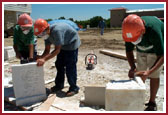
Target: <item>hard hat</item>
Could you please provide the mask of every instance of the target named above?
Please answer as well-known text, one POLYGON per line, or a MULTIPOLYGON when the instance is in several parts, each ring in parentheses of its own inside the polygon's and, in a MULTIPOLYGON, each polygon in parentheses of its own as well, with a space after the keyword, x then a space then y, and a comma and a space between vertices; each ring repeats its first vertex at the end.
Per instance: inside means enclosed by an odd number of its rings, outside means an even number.
POLYGON ((33 24, 32 19, 28 14, 24 13, 25 14, 21 14, 18 19, 18 24, 22 27, 32 27, 33 24))
POLYGON ((42 19, 37 19, 34 24, 34 33, 35 35, 39 35, 41 33, 48 27, 49 27, 49 25, 46 20, 42 19))
POLYGON ((144 32, 145 34, 145 27, 142 19, 138 16, 134 14, 131 14, 127 16, 124 20, 122 24, 122 36, 125 42, 135 42, 144 32))

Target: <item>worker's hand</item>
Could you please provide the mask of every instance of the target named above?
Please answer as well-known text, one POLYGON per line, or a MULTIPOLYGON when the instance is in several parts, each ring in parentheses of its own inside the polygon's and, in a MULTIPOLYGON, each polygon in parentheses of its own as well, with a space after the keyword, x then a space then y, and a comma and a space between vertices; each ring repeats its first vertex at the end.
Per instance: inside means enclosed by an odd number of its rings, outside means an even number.
POLYGON ((144 75, 145 71, 138 71, 134 74, 137 76, 141 76, 140 77, 144 75))
POLYGON ((137 69, 130 69, 128 74, 129 78, 134 78, 135 76, 134 77, 136 70, 137 69))
POLYGON ((43 59, 38 59, 37 62, 37 66, 43 66, 45 62, 45 60, 43 59))
POLYGON ((21 59, 21 54, 20 53, 16 53, 16 58, 21 59))
POLYGON ((137 76, 140 76, 144 83, 147 78, 151 73, 148 69, 147 71, 139 71, 135 73, 137 76))

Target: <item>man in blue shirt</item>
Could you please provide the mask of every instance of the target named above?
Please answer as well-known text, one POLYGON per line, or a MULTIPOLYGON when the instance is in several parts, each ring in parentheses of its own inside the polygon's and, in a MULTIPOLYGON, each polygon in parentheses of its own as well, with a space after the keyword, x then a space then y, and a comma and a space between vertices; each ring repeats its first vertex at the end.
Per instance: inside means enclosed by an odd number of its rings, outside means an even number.
POLYGON ((78 49, 81 43, 80 40, 78 33, 75 28, 74 28, 69 24, 63 21, 58 23, 56 22, 51 24, 51 25, 47 23, 44 19, 37 19, 35 22, 34 26, 34 30, 35 34, 36 35, 43 38, 45 41, 45 49, 43 55, 38 57, 40 58, 37 61, 37 65, 40 66, 42 66, 45 62, 46 61, 56 56, 57 56, 57 61, 56 59, 55 65, 57 69, 57 73, 55 81, 56 86, 52 87, 51 90, 54 91, 58 91, 63 89, 64 88, 64 84, 65 74, 66 73, 67 78, 68 82, 70 85, 69 91, 66 94, 66 96, 71 96, 77 93, 78 93, 79 88, 76 84, 77 78, 77 68, 76 66, 78 58, 78 49), (55 45, 55 49, 50 53, 50 50, 51 44, 55 45))
POLYGON ((105 21, 104 23, 103 17, 99 23, 99 27, 101 30, 100 34, 103 35, 105 26, 106 26, 105 21))

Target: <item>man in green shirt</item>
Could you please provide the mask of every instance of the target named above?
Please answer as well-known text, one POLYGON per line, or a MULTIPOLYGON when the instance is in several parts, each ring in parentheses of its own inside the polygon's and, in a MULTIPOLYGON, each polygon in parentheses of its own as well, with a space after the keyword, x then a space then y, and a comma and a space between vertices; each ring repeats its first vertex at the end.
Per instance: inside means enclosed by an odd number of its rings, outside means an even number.
POLYGON ((156 111, 157 109, 156 103, 155 100, 157 92, 158 91, 160 78, 159 79, 161 68, 164 62, 164 24, 157 17, 153 16, 144 16, 140 17, 134 14, 131 14, 126 17, 123 22, 122 27, 123 33, 122 35, 125 42, 126 49, 126 53, 130 67, 131 67, 128 74, 129 77, 132 78, 136 75, 141 77, 144 82, 148 78, 150 78, 150 96, 149 103, 145 104, 148 107, 144 110, 147 111, 156 111), (134 46, 136 46, 137 52, 137 67, 136 67, 133 54, 134 46))
POLYGON ((36 41, 37 41, 34 35, 34 29, 31 17, 27 14, 25 13, 21 15, 20 14, 18 21, 18 25, 15 26, 14 33, 14 39, 13 39, 15 54, 16 52, 16 57, 21 60, 21 64, 31 62, 35 60, 35 57, 37 53, 36 48, 36 41))

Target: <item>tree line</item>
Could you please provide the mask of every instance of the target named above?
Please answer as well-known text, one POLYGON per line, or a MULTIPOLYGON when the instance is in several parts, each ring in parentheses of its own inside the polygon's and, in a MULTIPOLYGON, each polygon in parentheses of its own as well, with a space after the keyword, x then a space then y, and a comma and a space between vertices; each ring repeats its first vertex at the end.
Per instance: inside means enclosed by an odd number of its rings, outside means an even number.
MULTIPOLYGON (((80 21, 76 20, 75 19, 75 22, 73 18, 69 18, 68 20, 70 20, 76 23, 78 25, 82 27, 82 28, 86 28, 88 24, 89 25, 90 25, 91 28, 98 27, 99 21, 103 19, 102 18, 101 16, 97 16, 90 18, 91 19, 81 21, 80 19, 80 21)), ((106 23, 106 27, 109 28, 110 28, 110 18, 108 19, 104 19, 105 23, 106 23)), ((58 18, 59 19, 66 19, 63 15, 62 17, 58 18)), ((51 21, 54 19, 46 19, 46 21, 51 21)))

